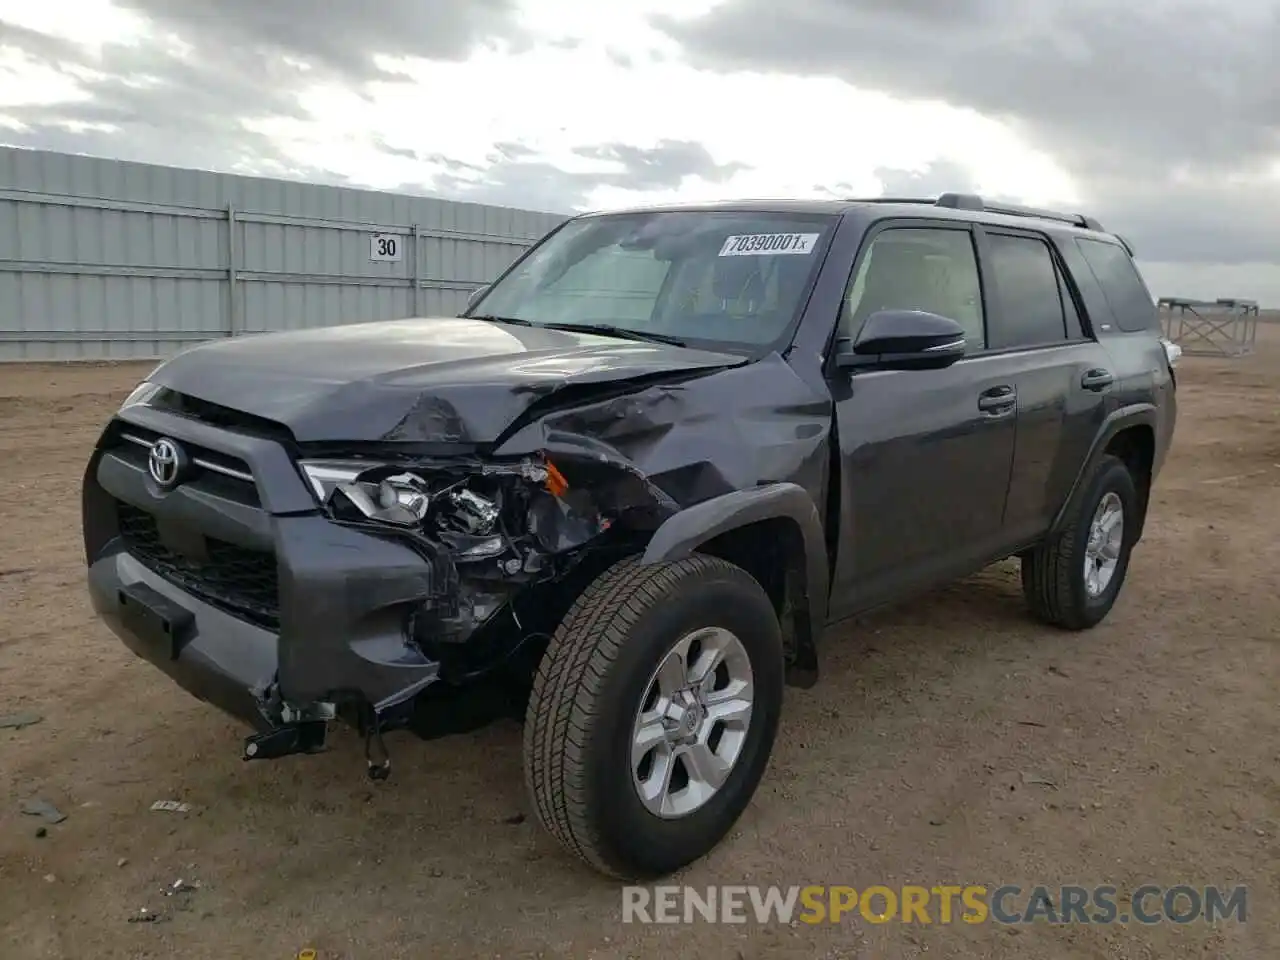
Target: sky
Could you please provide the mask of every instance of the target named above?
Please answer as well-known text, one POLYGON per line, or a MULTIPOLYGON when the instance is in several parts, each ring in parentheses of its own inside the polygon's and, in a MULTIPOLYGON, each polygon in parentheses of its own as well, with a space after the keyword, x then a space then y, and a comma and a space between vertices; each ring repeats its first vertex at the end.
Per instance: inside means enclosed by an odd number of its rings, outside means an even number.
POLYGON ((648 202, 746 197, 920 195, 953 190, 1087 213, 1130 240, 1156 296, 1252 298, 1280 306, 1280 0, 787 0, 383 0, 375 5, 346 0, 0 0, 0 143, 179 166, 402 191, 565 213, 648 202))

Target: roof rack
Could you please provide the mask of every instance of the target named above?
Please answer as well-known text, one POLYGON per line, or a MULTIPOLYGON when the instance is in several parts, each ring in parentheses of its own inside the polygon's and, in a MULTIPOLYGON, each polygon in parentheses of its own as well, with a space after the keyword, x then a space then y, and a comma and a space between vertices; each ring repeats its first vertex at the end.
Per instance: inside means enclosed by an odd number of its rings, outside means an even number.
POLYGON ((860 199, 856 202, 868 202, 902 204, 925 204, 952 209, 977 211, 997 214, 1054 220, 1090 230, 1103 231, 1103 227, 1097 219, 1079 214, 1070 214, 1020 205, 987 203, 980 195, 951 192, 944 192, 936 198, 883 197, 860 199))
POLYGON ((999 214, 1055 220, 1088 229, 1102 231, 1101 224, 1095 219, 1079 214, 1066 214, 1054 211, 1012 204, 996 204, 986 203, 978 194, 942 193, 935 202, 936 206, 980 211, 999 214))

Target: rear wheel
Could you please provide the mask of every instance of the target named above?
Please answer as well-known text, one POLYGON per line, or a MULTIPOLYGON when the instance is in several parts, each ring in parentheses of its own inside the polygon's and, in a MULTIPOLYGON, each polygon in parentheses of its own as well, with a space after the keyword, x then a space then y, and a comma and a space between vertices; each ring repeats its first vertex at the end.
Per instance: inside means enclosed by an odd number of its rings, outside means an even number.
POLYGON ((671 563, 643 565, 630 558, 606 571, 583 592, 556 631, 536 676, 525 725, 525 778, 540 822, 563 846, 596 869, 616 877, 632 879, 665 875, 705 855, 732 827, 755 793, 771 752, 781 708, 783 652, 774 608, 760 585, 743 570, 719 558, 697 555, 671 563))
POLYGON ((1024 595, 1032 612, 1043 621, 1066 629, 1079 630, 1093 627, 1107 616, 1122 589, 1138 527, 1138 497, 1133 478, 1123 461, 1108 454, 1101 459, 1061 531, 1022 558, 1021 572, 1024 595))

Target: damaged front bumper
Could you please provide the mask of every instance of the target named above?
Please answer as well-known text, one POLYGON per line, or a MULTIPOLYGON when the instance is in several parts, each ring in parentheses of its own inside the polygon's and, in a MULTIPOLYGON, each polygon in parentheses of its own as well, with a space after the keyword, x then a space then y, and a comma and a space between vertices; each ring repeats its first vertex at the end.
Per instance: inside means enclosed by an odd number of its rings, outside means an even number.
MULTIPOLYGON (((413 612, 430 600, 433 572, 425 560, 405 547, 332 525, 320 517, 289 517, 273 521, 278 578, 278 625, 274 630, 267 614, 256 625, 231 607, 235 598, 201 598, 203 591, 185 590, 133 555, 123 535, 89 565, 88 578, 92 606, 129 648, 167 673, 190 692, 264 731, 336 700, 351 699, 366 703, 379 716, 415 695, 438 678, 439 664, 413 645, 406 630, 413 612)), ((119 509, 128 525, 145 525, 139 506, 121 497, 119 509)), ((167 526, 163 511, 154 506, 158 541, 167 526)))
POLYGON ((282 445, 274 440, 226 430, 146 406, 123 409, 104 432, 84 477, 83 506, 88 586, 94 610, 133 652, 158 667, 190 693, 253 726, 259 733, 246 742, 246 759, 310 751, 322 745, 324 725, 336 716, 353 721, 365 734, 404 722, 415 697, 441 678, 441 660, 423 641, 424 624, 452 631, 457 641, 499 605, 492 594, 466 596, 451 558, 400 533, 336 523, 319 509, 314 495, 282 445), (153 444, 163 436, 179 445, 186 475, 171 487, 158 483, 148 468, 153 444))

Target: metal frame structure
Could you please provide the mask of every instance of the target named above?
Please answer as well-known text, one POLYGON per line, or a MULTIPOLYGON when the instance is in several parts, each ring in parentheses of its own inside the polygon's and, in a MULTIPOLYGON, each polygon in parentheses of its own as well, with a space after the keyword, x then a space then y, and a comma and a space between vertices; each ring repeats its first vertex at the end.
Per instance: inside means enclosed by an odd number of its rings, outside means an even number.
POLYGON ((1235 358, 1253 354, 1256 349, 1259 307, 1256 301, 1223 297, 1215 301, 1202 301, 1177 298, 1161 298, 1158 302, 1162 324, 1166 338, 1180 346, 1186 355, 1235 358))
POLYGON ((0 381, 5 361, 160 359, 200 342, 253 333, 458 312, 472 290, 489 282, 565 215, 338 186, 241 176, 0 146, 0 381))

